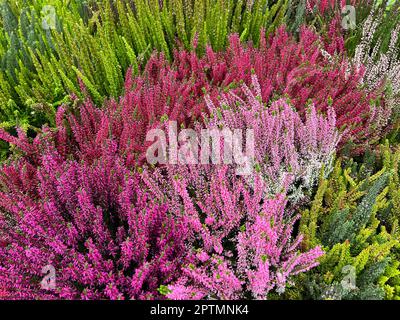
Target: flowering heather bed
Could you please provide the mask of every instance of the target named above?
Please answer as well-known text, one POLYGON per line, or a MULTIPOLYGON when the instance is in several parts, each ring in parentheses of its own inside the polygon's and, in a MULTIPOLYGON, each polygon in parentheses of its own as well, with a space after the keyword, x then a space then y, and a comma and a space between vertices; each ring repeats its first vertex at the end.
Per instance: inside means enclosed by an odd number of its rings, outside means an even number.
MULTIPOLYGON (((175 5, 183 10, 173 11, 170 2, 120 1, 113 7, 100 1, 98 7, 88 4, 85 10, 74 2, 68 14, 56 5, 60 25, 71 26, 75 9, 90 42, 82 55, 68 53, 67 47, 72 46, 69 31, 61 27, 46 34, 55 46, 52 50, 30 51, 31 59, 19 63, 19 69, 9 69, 10 42, 19 43, 19 57, 24 57, 30 45, 24 32, 11 32, 17 15, 24 22, 25 9, 2 2, 1 60, 0 86, 1 120, 0 133, 2 156, 0 164, 0 299, 156 299, 400 299, 400 235, 398 225, 400 217, 399 76, 400 57, 397 19, 390 25, 385 21, 399 6, 398 0, 385 7, 375 1, 353 2, 355 10, 365 10, 352 32, 340 25, 342 1, 294 1, 292 9, 283 1, 230 2, 226 13, 217 1, 176 1, 175 5), (68 97, 54 104, 54 94, 38 89, 38 78, 43 83, 54 76, 56 87, 70 88, 68 97), (6 92, 18 73, 17 95, 37 101, 30 111, 6 92), (51 60, 72 61, 78 72, 73 76, 51 60), (98 69, 87 57, 95 57, 92 52, 102 55, 98 69), (304 5, 304 20, 293 19, 293 10, 299 13, 304 5), (319 15, 322 26, 310 22, 310 15, 319 15), (137 38, 128 38, 127 30, 137 30, 137 38), (112 68, 103 61, 109 59, 119 62, 112 68), (105 40, 108 33, 108 47, 97 52, 105 40), (219 20, 210 14, 214 10, 223 17, 219 20), (122 15, 124 6, 129 6, 128 15, 122 15), (21 89, 31 85, 33 94, 21 89), (28 110, 30 116, 18 118, 28 110), (142 32, 154 35, 149 40, 142 32), (27 70, 31 62, 36 68, 27 70)), ((42 32, 35 29, 32 39, 42 32)))
MULTIPOLYGON (((182 51, 176 53, 173 67, 163 65, 163 60, 155 57, 149 61, 146 71, 157 77, 159 82, 169 81, 166 90, 161 91, 169 103, 158 109, 159 116, 166 114, 185 122, 188 126, 193 119, 184 119, 183 116, 194 118, 204 107, 204 100, 198 96, 205 92, 215 99, 222 92, 240 86, 241 81, 251 85, 251 74, 257 74, 263 102, 269 104, 279 97, 287 97, 303 117, 309 104, 314 103, 318 111, 325 112, 332 106, 337 118, 337 127, 346 133, 341 145, 352 141, 354 151, 359 152, 366 148, 366 144, 376 141, 387 127, 391 109, 378 99, 382 94, 382 88, 367 89, 360 86, 364 71, 362 67, 356 68, 350 66, 350 61, 334 52, 341 50, 339 40, 335 45, 325 44, 320 37, 305 27, 301 32, 298 42, 283 29, 279 30, 276 35, 261 43, 259 48, 254 48, 250 45, 241 45, 238 37, 234 35, 230 37, 230 44, 226 52, 216 53, 209 49, 204 57, 199 59, 193 54, 182 51), (179 81, 179 86, 183 86, 182 91, 168 89, 175 81, 179 81)), ((156 108, 150 108, 153 113, 156 108)))

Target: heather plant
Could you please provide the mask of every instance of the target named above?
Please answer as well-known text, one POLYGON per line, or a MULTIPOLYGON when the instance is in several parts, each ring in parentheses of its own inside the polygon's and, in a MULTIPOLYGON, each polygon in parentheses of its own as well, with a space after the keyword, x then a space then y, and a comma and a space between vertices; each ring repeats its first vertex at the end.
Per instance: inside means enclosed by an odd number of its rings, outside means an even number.
POLYGON ((383 18, 384 18, 382 12, 377 18, 372 12, 368 17, 364 24, 362 38, 355 51, 354 62, 356 65, 365 67, 364 81, 368 87, 373 89, 379 87, 385 80, 389 81, 392 88, 392 94, 397 97, 400 93, 398 73, 400 69, 400 64, 398 59, 399 51, 397 44, 400 27, 397 26, 391 33, 390 41, 388 51, 384 53, 380 53, 381 47, 381 39, 371 52, 370 47, 372 38, 377 27, 383 18))
POLYGON ((336 119, 332 109, 328 109, 328 117, 317 114, 315 106, 310 105, 303 121, 299 115, 289 103, 283 99, 274 102, 269 106, 262 102, 260 85, 256 76, 252 75, 252 90, 245 84, 241 85, 245 100, 232 93, 222 94, 218 105, 214 104, 209 97, 205 97, 210 115, 207 124, 208 128, 217 128, 253 129, 255 142, 254 170, 260 173, 264 180, 268 195, 278 194, 282 189, 287 188, 288 196, 291 203, 297 203, 310 193, 317 182, 321 171, 326 176, 330 173, 334 156, 340 137, 336 129, 336 119))
POLYGON ((400 262, 397 260, 392 260, 390 264, 386 268, 385 273, 380 277, 379 281, 379 285, 384 289, 385 293, 385 299, 390 300, 400 300, 400 262))
MULTIPOLYGON (((354 56, 358 47, 361 45, 364 47, 369 46, 370 51, 374 50, 377 55, 386 53, 388 50, 392 41, 392 36, 396 29, 400 20, 399 19, 400 2, 397 0, 392 1, 373 1, 370 5, 366 5, 361 8, 357 8, 357 23, 356 28, 347 35, 346 47, 349 56, 354 56), (368 38, 369 44, 365 43, 365 38, 368 38)), ((397 46, 400 44, 399 39, 397 39, 397 46)))
POLYGON ((128 157, 118 137, 111 124, 119 114, 112 109, 106 110, 97 109, 88 101, 79 110, 78 114, 65 114, 63 107, 58 110, 56 131, 46 128, 31 143, 22 129, 17 138, 2 130, 0 136, 20 150, 2 166, 0 214, 1 268, 0 288, 5 296, 17 299, 130 299, 159 299, 163 293, 168 298, 266 298, 273 290, 283 292, 291 277, 315 267, 322 252, 319 246, 305 252, 298 251, 302 236, 293 234, 293 225, 298 217, 285 212, 286 200, 283 194, 269 199, 264 198, 266 185, 259 176, 255 177, 253 188, 249 190, 239 177, 230 175, 230 171, 223 167, 211 168, 211 175, 203 176, 201 170, 194 170, 189 181, 175 176, 170 180, 160 177, 171 188, 158 189, 150 183, 162 168, 144 171, 141 176, 128 163, 128 157), (56 290, 49 291, 40 286, 43 266, 53 266, 56 272, 56 290), (194 189, 191 181, 197 181, 194 189))
MULTIPOLYGON (((381 155, 380 158, 381 166, 385 168, 389 168, 393 171, 389 178, 388 187, 388 193, 387 197, 389 200, 388 208, 382 213, 380 218, 384 220, 394 228, 400 220, 400 187, 399 189, 400 179, 399 165, 400 159, 400 152, 397 146, 391 148, 387 139, 385 143, 380 146, 380 151, 381 155)), ((374 166, 379 167, 379 164, 374 166)))
MULTIPOLYGON (((42 26, 44 17, 41 11, 46 4, 56 7, 59 11, 64 10, 59 1, 33 1, 30 6, 21 6, 20 2, 2 1, 0 5, 1 46, 0 73, 0 113, 1 127, 10 128, 17 126, 26 129, 31 125, 39 126, 41 122, 54 116, 54 111, 47 106, 61 99, 61 94, 58 82, 49 81, 43 82, 36 86, 38 90, 32 93, 33 83, 37 81, 32 75, 32 71, 36 66, 41 68, 36 55, 46 53, 53 54, 55 49, 51 28, 60 31, 60 15, 55 15, 54 24, 45 28, 42 26), (35 94, 41 97, 41 102, 47 102, 43 105, 38 105, 35 111, 33 98, 35 94), (49 96, 57 98, 51 101, 49 96), (49 92, 43 94, 44 89, 49 92)), ((50 69, 48 78, 52 78, 55 73, 54 69, 50 69)), ((74 1, 75 8, 79 4, 74 1)))
POLYGON ((318 246, 305 252, 298 251, 302 236, 293 234, 293 225, 298 218, 285 211, 287 201, 282 193, 268 199, 264 197, 266 185, 259 175, 255 175, 253 189, 248 189, 240 178, 232 174, 226 165, 211 168, 210 174, 206 174, 196 166, 190 166, 167 169, 168 175, 151 174, 144 170, 144 180, 156 199, 166 201, 171 209, 185 215, 188 225, 188 238, 192 258, 182 268, 183 276, 164 290, 167 298, 174 299, 241 299, 246 298, 267 299, 271 292, 283 292, 293 276, 311 269, 317 265, 316 259, 323 253, 318 246), (164 186, 169 186, 167 193, 164 186))
MULTIPOLYGON (((248 100, 243 100, 233 93, 222 94, 220 107, 216 107, 208 97, 206 98, 210 113, 204 117, 208 129, 227 128, 254 129, 256 140, 256 159, 264 161, 250 177, 239 177, 232 166, 206 164, 169 164, 155 168, 149 168, 145 165, 139 170, 144 170, 143 177, 145 183, 155 199, 168 203, 169 210, 175 210, 177 215, 184 214, 188 225, 189 248, 193 248, 191 260, 183 268, 183 276, 175 283, 162 288, 167 297, 173 299, 194 299, 207 298, 227 299, 250 298, 265 299, 273 292, 282 293, 290 283, 290 278, 294 275, 308 270, 316 265, 315 259, 323 253, 317 246, 306 253, 298 252, 301 236, 290 241, 288 237, 293 233, 292 228, 298 217, 286 212, 297 200, 298 194, 285 197, 281 192, 291 184, 291 174, 299 180, 306 177, 300 169, 305 170, 309 167, 320 170, 325 164, 315 164, 316 159, 325 159, 328 168, 339 136, 335 128, 334 114, 330 114, 330 119, 318 116, 312 106, 304 123, 297 114, 284 100, 280 100, 268 107, 261 103, 260 90, 255 74, 252 81, 257 96, 244 83, 242 88, 248 100), (277 183, 274 179, 283 177, 269 177, 268 174, 275 174, 273 164, 280 166, 281 173, 289 179, 277 183), (286 153, 279 153, 277 147, 283 143, 287 148, 286 153), (313 132, 313 128, 319 127, 321 131, 312 135, 305 134, 305 132, 313 132), (308 161, 306 149, 313 155, 314 161, 308 161), (291 163, 300 167, 290 170, 291 163), (265 240, 265 235, 271 233, 265 240), (257 248, 252 247, 257 242, 257 248), (280 256, 273 255, 273 251, 280 256), (274 245, 270 243, 274 239, 274 245)), ((310 182, 306 187, 312 188, 314 183, 310 182)), ((195 125, 194 130, 199 128, 195 125)))
POLYGON ((383 84, 387 86, 386 93, 386 104, 393 110, 391 120, 393 128, 390 136, 391 140, 396 139, 399 126, 400 88, 400 80, 399 76, 400 70, 399 42, 398 35, 400 31, 399 25, 396 25, 391 32, 388 45, 386 42, 387 37, 379 37, 372 50, 372 44, 379 33, 377 29, 383 23, 381 22, 389 18, 382 9, 376 15, 373 9, 363 25, 362 39, 355 49, 354 60, 354 64, 365 68, 365 73, 363 81, 369 88, 377 88, 383 84), (386 51, 383 50, 387 47, 386 51))
MULTIPOLYGON (((159 294, 165 286, 197 288, 198 294, 204 292, 204 283, 192 283, 186 269, 197 261, 196 242, 204 241, 204 252, 214 258, 215 266, 199 265, 198 271, 208 274, 214 270, 232 269, 240 261, 259 268, 259 274, 271 278, 264 288, 256 280, 259 275, 244 274, 244 270, 236 270, 229 278, 236 287, 219 289, 222 280, 216 279, 205 295, 226 298, 252 297, 265 298, 273 288, 282 291, 290 276, 307 270, 316 265, 315 259, 322 253, 318 247, 305 254, 296 251, 302 237, 290 238, 295 218, 283 214, 287 199, 281 196, 264 205, 265 183, 258 178, 252 189, 247 189, 239 177, 231 176, 229 181, 235 186, 222 192, 215 190, 227 176, 221 168, 212 169, 203 182, 201 176, 195 179, 200 184, 194 189, 213 210, 196 215, 190 209, 188 201, 203 202, 195 197, 180 201, 178 197, 183 191, 185 180, 167 184, 175 190, 164 186, 158 194, 152 185, 139 185, 140 179, 134 168, 140 163, 138 155, 144 146, 132 144, 149 128, 159 125, 162 121, 156 122, 157 115, 143 105, 149 107, 154 92, 168 92, 159 85, 166 85, 175 95, 179 93, 172 82, 151 84, 154 68, 150 68, 148 73, 133 79, 128 72, 126 87, 131 89, 119 102, 109 101, 104 108, 96 108, 89 98, 81 103, 77 97, 71 97, 76 108, 59 108, 56 118, 56 130, 44 127, 32 143, 21 129, 17 138, 2 130, 0 136, 17 150, 3 166, 1 214, 2 268, 2 289, 13 298, 86 298, 91 299, 160 298, 159 294), (220 246, 230 239, 230 234, 240 230, 241 237, 234 241, 243 252, 249 252, 256 231, 263 241, 261 234, 273 219, 275 224, 271 234, 277 237, 276 242, 259 243, 260 256, 246 263, 252 257, 243 255, 226 260, 230 252, 235 252, 230 243, 222 252, 220 246), (41 267, 53 265, 57 275, 57 292, 44 292, 39 285, 41 267), (225 206, 211 207, 216 196, 227 196, 225 206), (279 205, 279 209, 265 221, 263 211, 279 205), (202 230, 203 215, 210 215, 206 222, 212 224, 210 231, 202 230), (247 207, 241 209, 241 195, 248 198, 247 207), (220 216, 215 224, 211 223, 213 211, 220 216), (242 225, 246 221, 250 231, 244 232, 242 225), (272 260, 267 263, 264 256, 269 254, 272 260), (219 263, 220 258, 227 262, 222 267, 219 263), (83 279, 77 270, 85 270, 83 279), (274 271, 279 265, 281 273, 274 271), (248 216, 251 209, 255 216, 248 216), (271 271, 264 269, 270 264, 271 271), (142 253, 135 245, 142 247, 142 253), (275 250, 283 250, 280 255, 275 250)), ((162 168, 149 170, 151 178, 162 168)), ((155 112, 163 103, 153 105, 155 112)), ((180 81, 177 88, 186 88, 180 81)))
POLYGON ((87 125, 98 115, 82 109, 80 120, 71 116, 64 119, 61 108, 57 120, 59 125, 56 131, 44 128, 42 133, 31 143, 21 129, 17 139, 2 130, 1 138, 13 143, 20 151, 19 156, 2 164, 0 184, 0 289, 6 297, 13 299, 148 299, 162 298, 157 290, 162 285, 178 279, 181 261, 185 256, 184 232, 185 226, 182 220, 170 215, 165 204, 154 202, 140 183, 140 176, 127 166, 125 158, 119 153, 117 141, 110 137, 94 144, 84 138, 83 133, 90 137, 93 133, 87 125), (41 284, 45 276, 41 272, 46 265, 55 269, 56 286, 47 290, 41 284), (62 125, 67 119, 70 126, 62 125))
MULTIPOLYGON (((321 84, 321 77, 329 78, 332 83, 344 78, 343 70, 334 70, 328 75, 323 71, 327 62, 320 54, 317 36, 305 29, 301 44, 291 39, 287 33, 281 29, 269 45, 262 41, 260 49, 240 44, 239 36, 231 36, 228 52, 216 53, 210 47, 205 56, 199 59, 194 52, 176 51, 173 64, 168 61, 163 54, 153 54, 140 76, 134 76, 134 68, 129 68, 125 77, 124 94, 118 101, 112 99, 105 102, 101 111, 93 110, 90 118, 94 118, 93 123, 87 123, 101 131, 101 117, 106 117, 114 136, 124 145, 120 147, 131 158, 132 164, 136 162, 135 156, 139 154, 139 162, 143 160, 143 153, 146 149, 145 136, 149 129, 159 126, 162 120, 174 120, 186 127, 193 127, 194 123, 201 121, 202 113, 208 112, 204 98, 206 93, 215 103, 223 91, 231 91, 242 96, 240 86, 241 81, 251 86, 251 72, 258 77, 262 101, 268 105, 285 93, 302 116, 306 114, 308 100, 315 96, 315 109, 323 112, 332 108, 335 112, 338 108, 341 113, 337 115, 336 126, 340 129, 346 120, 356 122, 345 113, 346 108, 354 107, 352 113, 361 112, 365 108, 369 108, 369 104, 363 102, 367 93, 360 89, 352 93, 348 81, 342 83, 342 93, 335 94, 321 84), (312 92, 307 89, 299 91, 296 77, 284 69, 293 69, 292 73, 305 73, 304 68, 309 58, 314 63, 321 63, 320 72, 309 80, 315 85, 312 92), (278 62, 280 55, 287 55, 288 65, 279 67, 279 63, 272 63, 274 58, 278 62), (282 76, 278 77, 271 76, 276 72, 282 76), (297 54, 302 50, 306 50, 302 56, 297 54), (107 116, 107 111, 114 116, 107 116), (236 68, 228 68, 231 64, 236 68), (343 91, 349 89, 347 95, 343 91)), ((97 101, 85 98, 90 96, 90 88, 82 80, 80 84, 81 89, 78 97, 73 95, 69 99, 74 108, 88 108, 92 110, 97 101)), ((89 145, 95 136, 82 143, 89 145)), ((352 133, 360 132, 362 128, 355 128, 352 133)), ((353 85, 356 86, 357 80, 353 79, 353 85)), ((361 115, 357 118, 361 121, 361 115)))
MULTIPOLYGON (((150 144, 146 139, 147 132, 153 128, 164 128, 169 120, 177 120, 181 127, 206 128, 225 127, 235 129, 254 129, 256 133, 256 159, 259 163, 252 163, 255 171, 262 172, 268 184, 269 194, 275 194, 289 184, 300 183, 298 190, 291 195, 292 200, 300 198, 303 191, 313 187, 316 176, 323 167, 327 174, 330 170, 331 161, 340 136, 335 128, 335 117, 333 112, 329 112, 329 119, 317 114, 311 105, 304 122, 295 110, 284 100, 275 101, 268 109, 261 101, 259 89, 252 90, 243 83, 242 88, 248 100, 242 100, 233 92, 221 93, 227 102, 221 101, 222 111, 213 104, 208 94, 207 98, 209 111, 201 115, 201 105, 206 104, 200 97, 197 102, 191 95, 184 96, 188 92, 200 94, 202 86, 191 87, 191 83, 175 80, 169 76, 170 69, 156 69, 151 60, 145 73, 140 77, 132 78, 128 71, 126 83, 127 93, 118 102, 111 100, 102 108, 96 108, 89 98, 82 102, 74 97, 75 112, 67 115, 68 123, 63 122, 64 108, 59 109, 56 119, 57 126, 56 141, 65 141, 57 146, 62 154, 78 153, 92 157, 98 157, 98 144, 102 145, 111 136, 118 144, 120 154, 125 156, 127 165, 133 167, 144 164, 146 151, 150 144), (166 74, 169 81, 158 81, 160 74, 166 74), (247 116, 236 117, 246 109, 247 116), (287 146, 285 150, 279 151, 281 145, 287 146), (74 134, 69 136, 65 133, 72 130, 74 134), (270 123, 262 127, 261 123, 270 123), (203 122, 199 121, 203 115, 203 122), (156 80, 153 84, 154 76, 156 80)), ((13 144, 17 143, 7 134, 7 140, 13 144)), ((254 86, 259 87, 255 74, 253 78, 254 86)))
MULTIPOLYGON (((359 85, 363 77, 363 70, 349 70, 350 66, 346 58, 336 52, 342 52, 343 43, 339 37, 327 43, 319 36, 307 28, 302 28, 298 41, 283 29, 279 29, 274 36, 267 41, 264 33, 260 36, 259 49, 250 44, 241 44, 239 35, 231 35, 227 52, 216 52, 209 46, 204 57, 198 58, 193 52, 181 51, 175 53, 173 65, 167 65, 168 56, 162 55, 158 58, 155 54, 144 70, 152 77, 152 83, 168 81, 183 82, 188 91, 179 93, 184 97, 175 96, 178 100, 183 99, 182 104, 167 108, 169 113, 178 114, 178 110, 183 110, 183 115, 189 123, 193 121, 201 110, 204 110, 203 93, 208 92, 212 98, 216 98, 221 90, 234 89, 242 80, 250 86, 252 69, 258 77, 263 100, 268 104, 277 97, 287 95, 291 100, 297 110, 303 115, 309 102, 314 103, 318 112, 326 112, 330 105, 336 113, 338 129, 347 128, 343 141, 354 143, 356 151, 362 151, 367 143, 374 143, 386 125, 391 109, 381 100, 381 90, 366 90, 359 85), (189 92, 190 88, 194 88, 194 92, 189 92), (190 104, 183 107, 183 102, 190 104)), ((70 74, 65 74, 60 81, 68 84, 72 92, 76 92, 79 97, 84 98, 77 85, 70 81, 79 76, 96 105, 101 105, 103 94, 94 83, 99 82, 109 89, 116 89, 107 93, 113 96, 118 95, 122 82, 122 77, 109 68, 110 72, 96 72, 97 81, 87 75, 89 71, 76 70, 78 74, 73 74, 75 58, 65 55, 70 60, 60 60, 64 66, 54 69, 61 70, 67 69, 70 74)), ((32 88, 36 93, 47 87, 52 87, 59 81, 53 77, 48 79, 49 86, 44 86, 38 82, 39 88, 32 88)), ((102 43, 92 45, 97 54, 102 54, 104 48, 109 48, 102 43)), ((53 108, 45 104, 36 104, 42 112, 52 113, 53 108)), ((87 57, 79 64, 90 68, 90 61, 100 60, 87 57)), ((73 32, 74 36, 82 36, 89 30, 82 25, 82 32, 73 32)), ((104 60, 113 65, 118 65, 117 60, 110 56, 104 60)), ((92 36, 94 40, 82 38, 82 43, 87 44, 101 38, 92 36)), ((110 32, 104 31, 103 41, 108 41, 110 32)), ((67 46, 63 52, 87 52, 84 50, 68 50, 67 46)), ((133 62, 132 73, 137 72, 139 66, 133 62)), ((110 47, 112 54, 118 57, 117 50, 110 47)), ((193 45, 196 49, 200 43, 196 38, 193 45)), ((150 113, 161 113, 160 109, 153 112, 150 107, 150 113)), ((16 105, 10 99, 7 104, 16 105)), ((125 66, 133 61, 127 59, 125 66)), ((105 17, 99 21, 109 21, 105 17)), ((109 26, 110 30, 119 29, 109 26)), ((28 93, 26 99, 33 95, 28 93)), ((72 40, 68 43, 78 43, 72 40)), ((96 30, 101 31, 100 25, 96 30)), ((44 60, 40 58, 42 66, 44 60)), ((104 63, 99 66, 108 66, 104 63)), ((46 64, 55 66, 50 62, 46 64)), ((68 95, 67 101, 71 103, 68 95)), ((120 72, 125 68, 119 68, 120 72)))

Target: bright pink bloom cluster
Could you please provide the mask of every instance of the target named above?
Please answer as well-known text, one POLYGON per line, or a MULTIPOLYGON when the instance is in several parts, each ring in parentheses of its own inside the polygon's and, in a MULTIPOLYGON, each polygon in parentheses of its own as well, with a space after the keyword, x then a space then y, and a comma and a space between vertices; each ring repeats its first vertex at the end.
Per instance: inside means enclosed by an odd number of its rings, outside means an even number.
POLYGON ((193 167, 186 168, 190 174, 186 178, 171 172, 166 182, 172 188, 162 195, 156 190, 153 176, 144 177, 155 192, 154 197, 168 198, 171 210, 177 210, 177 214, 184 214, 189 231, 188 235, 191 251, 190 260, 183 265, 183 275, 177 282, 169 286, 168 299, 197 299, 201 298, 230 299, 250 298, 265 299, 272 290, 283 292, 291 277, 297 273, 304 272, 317 265, 316 259, 323 254, 321 248, 317 247, 305 253, 299 252, 299 246, 303 237, 298 236, 293 240, 293 225, 298 217, 293 217, 285 211, 287 201, 282 194, 269 199, 265 198, 265 183, 259 175, 255 175, 254 184, 250 191, 237 176, 232 175, 226 165, 212 170, 211 175, 206 175, 197 168, 193 167))

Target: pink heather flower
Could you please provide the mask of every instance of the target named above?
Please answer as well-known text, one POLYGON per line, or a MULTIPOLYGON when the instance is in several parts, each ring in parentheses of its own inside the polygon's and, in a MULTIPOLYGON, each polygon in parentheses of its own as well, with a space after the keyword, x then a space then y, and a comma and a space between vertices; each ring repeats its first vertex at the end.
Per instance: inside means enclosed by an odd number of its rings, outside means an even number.
POLYGON ((215 221, 216 220, 212 217, 208 217, 205 219, 205 223, 208 225, 212 225, 215 221))
POLYGON ((321 248, 317 247, 307 252, 300 252, 301 235, 292 239, 293 226, 298 217, 293 217, 285 211, 287 201, 284 195, 279 194, 270 199, 265 199, 266 184, 260 176, 255 174, 252 189, 243 183, 243 179, 233 174, 229 167, 225 165, 216 166, 209 169, 202 169, 200 165, 196 166, 188 165, 186 169, 169 166, 152 174, 145 169, 143 177, 156 199, 166 201, 172 213, 183 217, 188 233, 187 241, 192 252, 191 257, 182 269, 183 275, 179 280, 168 287, 171 292, 166 295, 171 299, 190 299, 194 297, 208 299, 241 299, 246 298, 267 299, 269 293, 275 290, 282 293, 286 284, 293 275, 306 271, 318 265, 317 258, 323 254, 321 248), (171 186, 165 194, 160 194, 157 189, 171 186), (205 222, 209 216, 216 220, 210 225, 205 222), (167 176, 158 175, 164 170, 167 176))
POLYGON ((202 262, 204 263, 205 262, 210 259, 209 255, 206 253, 202 251, 198 253, 197 253, 196 257, 202 262))
POLYGON ((333 110, 329 107, 327 111, 327 117, 317 113, 314 104, 309 105, 304 121, 300 116, 286 100, 282 99, 272 102, 270 106, 266 105, 261 98, 261 89, 256 75, 252 75, 251 89, 245 84, 241 85, 244 99, 232 92, 222 94, 218 104, 214 104, 207 95, 206 101, 210 115, 207 126, 211 128, 250 129, 254 129, 255 149, 254 170, 261 173, 266 183, 268 194, 275 194, 280 192, 283 188, 287 188, 292 202, 296 202, 304 197, 304 194, 311 190, 317 182, 323 167, 326 175, 330 173, 333 159, 340 137, 336 129, 336 117, 333 110))

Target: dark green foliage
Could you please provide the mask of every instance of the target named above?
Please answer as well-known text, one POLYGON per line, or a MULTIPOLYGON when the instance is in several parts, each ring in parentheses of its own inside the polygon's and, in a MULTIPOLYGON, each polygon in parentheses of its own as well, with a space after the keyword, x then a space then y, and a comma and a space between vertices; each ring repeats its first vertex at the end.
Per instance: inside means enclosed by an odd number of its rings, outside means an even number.
POLYGON ((388 180, 388 176, 384 174, 377 179, 377 180, 370 188, 356 209, 352 213, 349 207, 335 211, 327 221, 325 230, 324 231, 322 243, 326 246, 332 246, 347 240, 349 241, 353 241, 355 237, 360 231, 360 230, 366 226, 371 217, 373 207, 379 194, 388 180))

